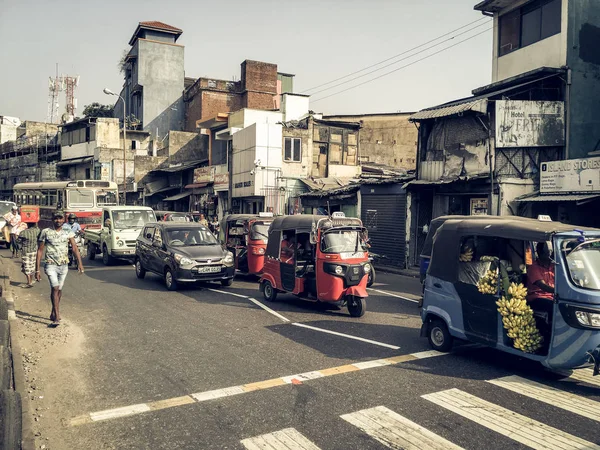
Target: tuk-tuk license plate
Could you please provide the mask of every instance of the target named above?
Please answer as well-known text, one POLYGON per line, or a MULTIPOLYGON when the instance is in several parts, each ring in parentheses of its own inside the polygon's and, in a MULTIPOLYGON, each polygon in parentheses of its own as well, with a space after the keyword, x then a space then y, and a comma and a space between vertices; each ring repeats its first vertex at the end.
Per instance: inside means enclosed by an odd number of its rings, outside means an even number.
POLYGON ((217 266, 211 266, 207 267, 199 267, 194 269, 199 273, 216 273, 221 271, 221 268, 217 266))

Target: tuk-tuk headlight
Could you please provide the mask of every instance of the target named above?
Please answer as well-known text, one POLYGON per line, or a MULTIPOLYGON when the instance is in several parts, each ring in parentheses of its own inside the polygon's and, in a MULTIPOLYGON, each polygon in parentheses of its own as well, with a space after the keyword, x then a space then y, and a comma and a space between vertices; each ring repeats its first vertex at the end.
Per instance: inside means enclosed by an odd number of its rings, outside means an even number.
POLYGON ((117 243, 118 246, 120 247, 124 246, 124 242, 122 240, 118 240, 117 243))
POLYGON ((252 250, 252 254, 255 255, 264 255, 265 253, 265 249, 261 247, 253 247, 252 250))
POLYGON ((343 267, 338 265, 339 266, 336 266, 334 270, 337 275, 342 275, 344 273, 344 269, 343 267))
POLYGON ((371 266, 372 265, 368 263, 364 265, 364 270, 365 274, 366 274, 370 273, 372 268, 371 266))
POLYGON ((227 253, 223 261, 225 266, 232 266, 234 262, 234 257, 232 252, 227 252, 227 253))
POLYGON ((579 324, 590 327, 595 327, 600 328, 600 313, 595 313, 584 311, 578 310, 574 312, 579 324))

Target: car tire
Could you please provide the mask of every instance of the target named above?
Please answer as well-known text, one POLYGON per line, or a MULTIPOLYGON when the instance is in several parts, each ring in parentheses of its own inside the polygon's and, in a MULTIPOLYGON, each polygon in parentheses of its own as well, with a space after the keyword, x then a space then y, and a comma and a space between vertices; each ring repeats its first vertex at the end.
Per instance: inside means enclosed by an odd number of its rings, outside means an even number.
POLYGON ((109 253, 106 245, 104 245, 102 251, 102 257, 103 263, 105 266, 109 266, 113 264, 114 263, 114 259, 109 253))
POLYGON ((95 260, 96 256, 96 253, 94 244, 88 244, 87 247, 87 258, 91 261, 95 260))
POLYGON ((277 292, 275 288, 273 286, 270 281, 264 281, 262 285, 263 296, 266 301, 272 302, 276 301, 277 297, 277 292))
POLYGON ((437 351, 442 352, 448 352, 451 350, 453 343, 453 338, 450 334, 448 328, 444 320, 438 319, 434 319, 429 323, 427 335, 431 348, 437 351))
POLYGON ((361 317, 365 315, 366 309, 366 299, 361 297, 351 296, 347 301, 347 307, 351 317, 361 317))
POLYGON ((178 287, 177 281, 171 269, 167 267, 165 270, 164 275, 165 287, 166 285, 167 290, 172 291, 176 291, 178 287))
POLYGON ((221 285, 225 287, 228 287, 232 285, 233 283, 233 278, 229 279, 223 280, 221 280, 221 285))
POLYGON ((147 271, 143 267, 139 258, 136 258, 135 263, 135 269, 136 275, 138 279, 144 279, 145 276, 147 271))

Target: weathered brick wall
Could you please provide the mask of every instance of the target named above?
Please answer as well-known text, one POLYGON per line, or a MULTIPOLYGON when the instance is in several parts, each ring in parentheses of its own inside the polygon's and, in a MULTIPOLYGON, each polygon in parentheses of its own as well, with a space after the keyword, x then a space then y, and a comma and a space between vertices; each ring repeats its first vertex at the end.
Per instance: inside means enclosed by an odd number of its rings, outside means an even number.
POLYGON ((248 91, 243 94, 243 99, 242 101, 243 107, 254 109, 268 110, 272 110, 277 109, 273 95, 268 93, 262 93, 252 92, 248 91))
POLYGON ((241 65, 242 85, 242 89, 246 90, 268 92, 275 95, 277 91, 277 65, 258 61, 246 60, 241 65))
POLYGON ((204 160, 208 158, 208 136, 194 133, 171 131, 169 134, 169 164, 188 163, 192 161, 204 160))
POLYGON ((202 97, 201 120, 207 120, 216 117, 218 113, 223 113, 236 111, 242 108, 242 100, 239 94, 225 92, 203 91, 202 93, 202 97))
POLYGON ((168 159, 167 157, 139 156, 135 156, 135 180, 141 188, 148 180, 148 174, 150 171, 165 165, 168 159))

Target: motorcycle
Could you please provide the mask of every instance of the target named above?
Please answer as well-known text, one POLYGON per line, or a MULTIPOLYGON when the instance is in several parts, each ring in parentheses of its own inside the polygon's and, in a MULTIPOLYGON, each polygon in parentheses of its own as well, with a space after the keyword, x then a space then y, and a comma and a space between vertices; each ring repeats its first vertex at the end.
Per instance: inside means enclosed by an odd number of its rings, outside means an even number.
MULTIPOLYGON (((83 254, 84 244, 83 234, 81 232, 77 232, 75 235, 74 239, 80 254, 81 255, 83 254)), ((69 240, 68 259, 68 264, 69 268, 74 265, 77 266, 77 262, 73 254, 71 242, 69 240)))

